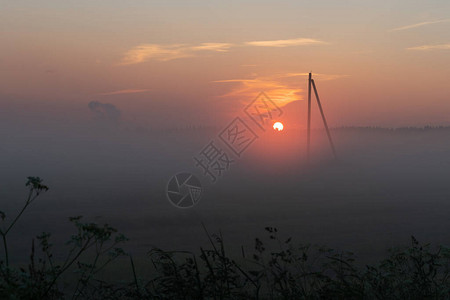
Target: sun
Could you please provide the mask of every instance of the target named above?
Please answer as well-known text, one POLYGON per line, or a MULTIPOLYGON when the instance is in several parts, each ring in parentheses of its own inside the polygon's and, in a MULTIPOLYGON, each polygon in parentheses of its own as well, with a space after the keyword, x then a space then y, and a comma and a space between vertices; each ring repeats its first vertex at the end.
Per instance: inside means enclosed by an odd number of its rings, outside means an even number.
POLYGON ((275 122, 273 125, 273 129, 277 131, 282 131, 284 127, 282 123, 280 122, 275 122))

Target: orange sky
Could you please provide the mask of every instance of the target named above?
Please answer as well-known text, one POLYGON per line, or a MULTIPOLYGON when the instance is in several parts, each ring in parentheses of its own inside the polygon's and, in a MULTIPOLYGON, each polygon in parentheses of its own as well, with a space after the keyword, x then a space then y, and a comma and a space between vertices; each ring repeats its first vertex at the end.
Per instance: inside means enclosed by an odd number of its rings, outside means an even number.
POLYGON ((449 1, 333 1, 140 1, 0 1, 0 108, 21 103, 25 109, 35 109, 40 103, 71 111, 75 114, 88 114, 87 104, 91 101, 113 104, 121 110, 124 120, 150 126, 161 125, 214 124, 240 112, 260 91, 264 91, 281 106, 296 100, 305 101, 306 73, 313 71, 331 126, 366 125, 395 126, 450 125, 450 84, 450 17, 445 14, 450 8, 449 1))

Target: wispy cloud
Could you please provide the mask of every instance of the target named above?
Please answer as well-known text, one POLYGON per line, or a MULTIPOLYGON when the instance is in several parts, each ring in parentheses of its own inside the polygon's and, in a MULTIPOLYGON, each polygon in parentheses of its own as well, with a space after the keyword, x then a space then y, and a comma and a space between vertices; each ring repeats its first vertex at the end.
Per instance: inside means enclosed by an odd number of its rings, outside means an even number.
MULTIPOLYGON (((282 73, 269 76, 259 76, 255 75, 250 78, 243 78, 220 80, 212 81, 215 83, 227 83, 231 84, 230 91, 220 97, 228 97, 241 100, 244 102, 259 92, 263 91, 269 95, 278 105, 282 106, 297 100, 303 100, 303 89, 299 88, 298 79, 299 76, 308 76, 308 73, 282 73)), ((327 80, 331 80, 347 77, 350 75, 332 74, 322 74, 314 73, 314 77, 318 78, 322 81, 327 80)))
POLYGON ((442 20, 428 21, 422 22, 414 24, 404 26, 392 29, 389 31, 401 31, 416 28, 424 26, 433 24, 450 22, 450 19, 440 19, 442 20))
POLYGON ((205 51, 226 52, 234 45, 227 43, 202 43, 195 46, 191 46, 183 44, 162 45, 156 44, 144 44, 137 46, 126 52, 120 64, 123 65, 130 65, 145 62, 151 60, 168 61, 181 58, 194 56, 196 51, 205 51))
POLYGON ((124 90, 120 90, 109 92, 99 93, 96 95, 113 95, 126 94, 141 93, 146 92, 151 90, 147 89, 122 89, 124 90))
POLYGON ((300 46, 310 45, 323 44, 327 44, 326 42, 314 39, 306 38, 295 38, 297 39, 276 40, 256 41, 246 42, 245 44, 250 46, 269 47, 279 47, 300 46))
MULTIPOLYGON (((129 65, 136 64, 152 60, 164 61, 168 61, 181 58, 196 56, 198 52, 206 51, 215 52, 227 52, 234 47, 252 46, 267 47, 278 47, 303 46, 321 44, 328 44, 326 42, 314 39, 306 38, 298 38, 294 39, 278 40, 256 41, 245 42, 240 44, 224 43, 214 43, 210 42, 206 43, 201 43, 197 45, 177 44, 164 45, 160 44, 141 44, 125 52, 119 65, 129 65)), ((255 65, 247 65, 251 67, 255 65)))
POLYGON ((169 45, 147 44, 143 44, 133 48, 125 53, 121 63, 123 65, 127 65, 141 63, 153 59, 163 61, 167 61, 179 58, 191 56, 193 54, 185 53, 183 45, 169 45))
POLYGON ((212 82, 219 83, 229 83, 233 84, 230 91, 220 97, 238 99, 243 102, 247 101, 255 95, 262 91, 266 92, 277 105, 282 106, 287 104, 293 101, 302 99, 301 93, 302 89, 299 88, 297 84, 283 80, 279 80, 279 78, 267 77, 257 77, 250 79, 240 79, 218 80, 212 82))
POLYGON ((230 79, 226 80, 217 80, 212 82, 219 83, 237 83, 235 82, 239 83, 252 82, 257 82, 257 80, 255 79, 230 79))
POLYGON ((199 45, 191 47, 190 50, 195 51, 200 51, 205 50, 209 51, 226 52, 233 46, 233 44, 227 43, 203 43, 199 45))
POLYGON ((413 47, 407 48, 407 50, 425 51, 436 50, 450 50, 450 43, 446 44, 432 45, 425 45, 413 47))

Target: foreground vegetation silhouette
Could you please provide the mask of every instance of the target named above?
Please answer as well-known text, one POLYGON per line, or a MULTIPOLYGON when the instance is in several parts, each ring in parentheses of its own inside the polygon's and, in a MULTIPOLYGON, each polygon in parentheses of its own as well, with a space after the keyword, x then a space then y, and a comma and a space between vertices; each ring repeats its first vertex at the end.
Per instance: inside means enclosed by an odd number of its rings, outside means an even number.
POLYGON ((28 177, 26 185, 29 189, 27 198, 21 211, 9 222, 4 212, 0 212, 2 226, 0 232, 3 242, 2 257, 0 261, 0 299, 450 299, 450 249, 446 247, 433 247, 429 244, 423 245, 412 236, 410 247, 391 249, 388 257, 375 266, 364 266, 356 264, 353 254, 318 246, 295 244, 291 238, 280 238, 277 228, 265 227, 268 237, 263 241, 257 238, 250 255, 242 247, 241 254, 234 257, 227 252, 222 235, 209 234, 207 228, 203 226, 210 243, 208 250, 200 247, 198 253, 183 251, 165 251, 154 247, 147 254, 152 267, 152 275, 144 278, 137 275, 133 259, 123 248, 128 239, 107 224, 84 223, 82 217, 73 217, 68 220, 74 225, 74 231, 65 246, 54 255, 50 233, 43 233, 32 242, 29 262, 25 265, 11 265, 8 253, 8 236, 28 206, 48 189, 39 177, 28 177), (106 282, 101 276, 110 265, 119 258, 128 260, 129 282, 106 282))

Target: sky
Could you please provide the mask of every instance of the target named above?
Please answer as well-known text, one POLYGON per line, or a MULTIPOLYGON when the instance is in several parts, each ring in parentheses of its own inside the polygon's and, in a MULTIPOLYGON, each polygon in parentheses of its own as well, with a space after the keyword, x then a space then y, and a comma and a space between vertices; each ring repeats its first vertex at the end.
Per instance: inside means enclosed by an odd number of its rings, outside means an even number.
POLYGON ((115 122, 120 118, 120 126, 158 128, 197 125, 220 126, 236 115, 262 91, 292 116, 298 114, 298 120, 286 120, 285 128, 303 125, 307 94, 307 72, 313 73, 330 126, 382 126, 386 127, 440 125, 450 125, 450 84, 450 2, 442 0, 417 1, 405 0, 389 1, 355 0, 299 1, 233 0, 225 1, 145 0, 10 1, 0 0, 0 117, 13 123, 34 120, 81 123, 100 116, 110 117, 115 122))

